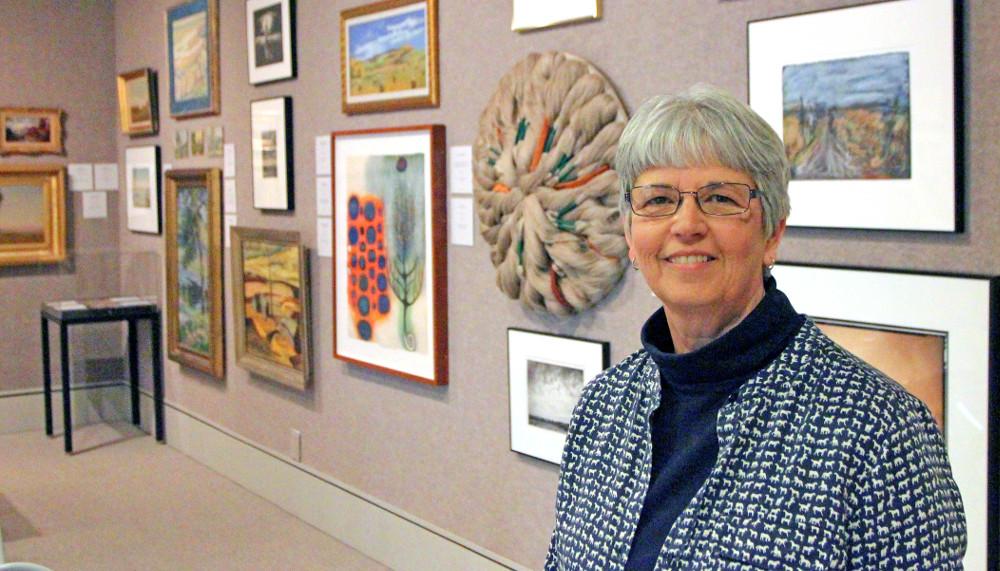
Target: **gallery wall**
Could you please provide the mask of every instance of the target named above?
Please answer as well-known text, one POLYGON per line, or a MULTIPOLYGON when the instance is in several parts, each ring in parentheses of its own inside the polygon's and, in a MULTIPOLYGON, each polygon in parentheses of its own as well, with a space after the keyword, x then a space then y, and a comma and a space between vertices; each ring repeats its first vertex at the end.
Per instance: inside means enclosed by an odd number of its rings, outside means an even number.
MULTIPOLYGON (((330 131, 436 123, 447 126, 447 145, 470 145, 475 138, 479 115, 505 71, 531 51, 564 50, 589 60, 611 78, 630 112, 647 97, 705 81, 744 97, 747 91, 746 24, 748 20, 854 4, 844 0, 638 1, 605 2, 602 20, 521 34, 510 31, 511 2, 470 3, 440 0, 440 108, 346 116, 340 112, 339 12, 362 2, 298 0, 298 79, 257 87, 248 84, 243 0, 221 0, 221 115, 176 122, 168 115, 164 12, 175 0, 129 0, 71 3, 54 1, 0 3, 0 22, 19 33, 0 36, 0 103, 63 107, 67 112, 67 162, 123 161, 127 147, 159 143, 166 162, 178 167, 222 166, 221 160, 172 158, 175 129, 223 125, 226 142, 236 144, 239 225, 297 231, 312 249, 314 382, 303 394, 250 375, 234 363, 228 250, 225 262, 226 379, 223 383, 166 360, 166 401, 277 453, 289 453, 289 430, 301 430, 303 463, 485 548, 532 568, 541 566, 552 522, 557 466, 509 451, 506 334, 509 326, 610 341, 612 362, 637 349, 639 326, 658 304, 635 273, 630 273, 603 303, 577 317, 557 319, 532 313, 498 292, 485 241, 478 237, 473 247, 448 247, 450 385, 432 388, 332 359, 331 260, 317 256, 314 138, 330 131), (295 212, 275 215, 252 209, 250 197, 250 100, 291 95, 294 107, 295 212), (160 72, 160 135, 134 139, 114 134, 114 74, 148 66, 160 72)), ((1000 131, 1000 40, 996 35, 1000 17, 985 0, 966 5, 966 230, 961 235, 790 229, 779 253, 783 261, 1000 275, 1000 227, 995 222, 1000 209, 1000 144, 992 134, 1000 131)), ((25 334, 0 336, 0 389, 38 386, 37 305, 46 298, 114 292, 157 295, 163 303, 163 238, 126 230, 124 193, 116 194, 107 221, 80 221, 78 199, 71 204, 71 262, 57 266, 0 269, 5 329, 25 334)))
MULTIPOLYGON (((116 101, 114 91, 114 1, 65 2, 60 0, 42 0, 29 2, 0 2, 0 106, 57 108, 64 110, 64 154, 35 156, 13 155, 0 157, 0 164, 46 163, 51 164, 115 162, 116 101)), ((113 295, 119 288, 117 193, 108 193, 108 217, 103 219, 83 219, 81 194, 67 191, 67 260, 58 264, 0 267, 0 312, 4 334, 0 334, 0 392, 40 388, 42 371, 39 338, 39 308, 44 301, 113 295)), ((100 360, 120 357, 120 341, 109 327, 95 326, 94 331, 73 341, 74 382, 100 379, 100 360)))

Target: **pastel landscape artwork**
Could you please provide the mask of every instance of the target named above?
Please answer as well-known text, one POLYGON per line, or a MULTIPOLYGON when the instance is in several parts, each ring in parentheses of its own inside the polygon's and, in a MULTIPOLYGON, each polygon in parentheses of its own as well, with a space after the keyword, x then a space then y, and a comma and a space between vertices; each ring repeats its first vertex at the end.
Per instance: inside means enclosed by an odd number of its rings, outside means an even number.
POLYGON ((421 5, 419 8, 348 25, 349 44, 349 95, 355 96, 427 89, 428 82, 427 51, 426 7, 421 5))
POLYGON ((36 185, 14 185, 0 186, 0 244, 5 245, 32 244, 45 243, 45 236, 46 214, 44 189, 36 185))
POLYGON ((348 303, 352 316, 352 337, 377 344, 383 347, 430 354, 429 338, 428 295, 423 281, 427 259, 425 232, 424 174, 425 154, 384 156, 348 156, 348 181, 355 183, 347 191, 347 249, 348 303))
POLYGON ((211 330, 210 326, 211 310, 209 260, 209 190, 203 186, 177 188, 177 235, 178 317, 179 321, 178 344, 186 350, 206 356, 210 355, 211 330))
POLYGON ((136 208, 149 208, 151 204, 150 195, 150 169, 147 167, 134 167, 132 170, 132 206, 136 208))
POLYGON ((208 17, 204 11, 174 20, 172 27, 173 51, 172 50, 174 98, 177 101, 195 100, 207 97, 209 93, 209 77, 207 39, 208 17))
POLYGON ((911 176, 911 139, 909 54, 905 52, 890 53, 785 66, 783 70, 783 139, 790 163, 793 180, 907 179, 911 176))
POLYGON ((302 354, 303 337, 301 273, 299 251, 295 245, 245 239, 242 243, 243 275, 245 310, 246 351, 276 363, 302 371, 304 366, 302 354))

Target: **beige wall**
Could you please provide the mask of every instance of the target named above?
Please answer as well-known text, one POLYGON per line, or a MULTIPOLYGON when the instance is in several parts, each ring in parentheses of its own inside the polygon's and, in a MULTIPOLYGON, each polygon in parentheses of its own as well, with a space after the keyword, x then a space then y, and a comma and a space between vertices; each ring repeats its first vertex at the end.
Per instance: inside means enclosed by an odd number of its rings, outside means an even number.
MULTIPOLYGON (((0 3, 0 106, 51 107, 63 109, 65 155, 15 156, 0 157, 0 163, 78 163, 115 162, 115 135, 114 0, 14 0, 0 3)), ((108 194, 109 218, 83 220, 80 193, 67 193, 67 242, 69 258, 61 264, 0 267, 0 313, 3 332, 0 336, 0 391, 41 387, 41 361, 39 345, 39 306, 45 301, 116 294, 119 286, 118 259, 118 192, 108 194)), ((89 326, 90 331, 73 342, 75 371, 84 372, 88 359, 119 356, 119 339, 105 326, 89 326)), ((58 337, 52 337, 54 352, 58 353, 58 337)))
MULTIPOLYGON (((739 95, 746 94, 746 21, 791 13, 859 3, 841 0, 753 0, 731 2, 666 0, 606 2, 602 21, 522 34, 510 32, 510 1, 483 3, 440 1, 441 108, 346 117, 340 112, 338 11, 364 2, 298 0, 298 79, 259 87, 247 84, 243 0, 221 0, 222 114, 179 122, 168 117, 164 12, 176 0, 120 0, 104 3, 10 2, 0 3, 0 22, 15 22, 30 41, 12 52, 10 35, 0 36, 0 102, 21 103, 60 106, 68 110, 69 161, 114 160, 113 74, 148 66, 160 72, 161 135, 135 140, 117 136, 117 160, 130 145, 161 144, 165 162, 183 166, 221 166, 221 161, 172 160, 172 134, 176 127, 223 124, 227 142, 236 143, 240 225, 299 231, 307 245, 316 248, 313 137, 336 130, 432 123, 445 123, 449 145, 469 145, 475 137, 478 117, 503 72, 529 52, 556 49, 572 52, 593 62, 611 78, 630 111, 648 96, 706 80, 739 95), (252 208, 250 199, 249 106, 251 100, 283 95, 293 96, 296 212, 268 215, 252 208), (11 93, 8 76, 31 88, 11 93), (54 88, 39 76, 59 78, 54 88)), ((227 380, 221 383, 166 361, 166 399, 271 449, 287 451, 289 429, 302 430, 304 463, 511 559, 533 567, 540 566, 551 527, 557 466, 509 452, 505 330, 513 326, 611 341, 613 361, 637 349, 639 326, 657 304, 634 272, 598 308, 572 319, 558 320, 529 313, 497 291, 486 245, 479 237, 474 247, 449 247, 450 386, 432 389, 332 359, 331 259, 313 257, 314 386, 301 394, 249 375, 234 364, 231 335, 227 335, 227 380)), ((781 260, 922 270, 1000 274, 1000 227, 995 222, 1000 209, 1000 144, 994 136, 1000 124, 1000 17, 987 0, 972 0, 966 9, 967 232, 957 235, 790 229, 781 250, 781 260)), ((95 228, 74 222, 76 268, 0 270, 4 324, 24 334, 0 336, 0 388, 37 385, 37 302, 55 293, 73 295, 120 274, 121 291, 163 295, 163 239, 126 230, 123 192, 114 217, 95 228), (78 260, 85 253, 98 257, 118 247, 120 263, 84 267, 78 260)), ((232 312, 227 306, 225 324, 231 332, 232 312)), ((226 304, 232 292, 226 275, 226 304)))

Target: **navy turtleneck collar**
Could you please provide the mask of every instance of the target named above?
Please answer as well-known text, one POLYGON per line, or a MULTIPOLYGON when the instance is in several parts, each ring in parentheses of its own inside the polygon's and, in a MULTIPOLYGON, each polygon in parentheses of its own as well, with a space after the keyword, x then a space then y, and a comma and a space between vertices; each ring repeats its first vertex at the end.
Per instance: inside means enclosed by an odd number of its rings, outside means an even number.
POLYGON ((675 353, 666 317, 662 308, 655 311, 642 328, 641 339, 643 345, 660 369, 661 381, 677 390, 712 391, 730 391, 733 380, 740 383, 765 366, 783 350, 788 340, 801 326, 805 317, 796 313, 786 296, 778 290, 773 276, 765 279, 765 294, 763 299, 745 319, 720 337, 695 351, 679 355, 675 353))

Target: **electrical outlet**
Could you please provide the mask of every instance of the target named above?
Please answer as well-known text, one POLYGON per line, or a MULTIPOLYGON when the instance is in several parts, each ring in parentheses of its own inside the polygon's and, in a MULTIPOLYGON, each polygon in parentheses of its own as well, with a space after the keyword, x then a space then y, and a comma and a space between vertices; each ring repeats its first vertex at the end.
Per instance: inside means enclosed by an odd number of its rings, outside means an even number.
POLYGON ((291 459, 297 462, 301 461, 302 445, 302 435, 300 430, 292 428, 289 435, 289 455, 291 459))

